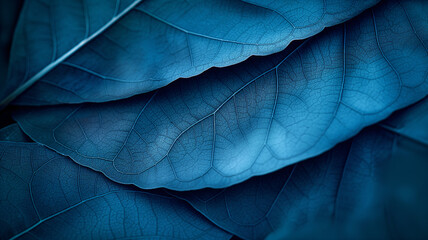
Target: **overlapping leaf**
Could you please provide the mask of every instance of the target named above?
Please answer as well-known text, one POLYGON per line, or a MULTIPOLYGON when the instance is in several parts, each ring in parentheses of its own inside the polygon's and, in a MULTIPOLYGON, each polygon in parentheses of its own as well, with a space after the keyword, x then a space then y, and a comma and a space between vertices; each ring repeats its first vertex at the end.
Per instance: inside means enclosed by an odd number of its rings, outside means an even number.
MULTIPOLYGON (((358 212, 357 216, 347 221, 340 220, 332 221, 331 215, 320 219, 316 222, 304 224, 299 231, 290 231, 287 225, 270 234, 267 239, 271 240, 278 239, 313 239, 319 236, 325 236, 330 239, 392 239, 398 236, 405 239, 424 239, 428 238, 428 232, 425 226, 428 224, 428 206, 424 203, 428 202, 428 163, 426 157, 428 153, 428 145, 420 139, 427 139, 428 135, 426 128, 428 124, 427 114, 428 100, 425 100, 410 108, 396 113, 385 122, 381 124, 382 128, 391 132, 393 137, 392 149, 385 149, 390 155, 383 167, 381 181, 371 195, 362 196, 368 203, 366 210, 354 207, 353 212, 358 212), (419 128, 419 132, 413 131, 419 128)), ((385 142, 377 142, 370 147, 372 151, 382 155, 381 149, 376 148, 385 142)), ((359 184, 352 186, 352 190, 368 186, 359 184)), ((348 195, 347 200, 353 200, 355 194, 351 191, 348 195)), ((349 208, 344 211, 349 213, 349 208)), ((354 170, 349 168, 350 173, 354 170)))
MULTIPOLYGON (((373 208, 373 202, 382 199, 382 195, 377 193, 377 186, 388 171, 386 170, 391 164, 391 156, 397 156, 404 148, 398 144, 403 143, 403 138, 417 139, 418 137, 427 138, 428 132, 421 129, 428 125, 428 98, 422 102, 405 111, 401 111, 380 126, 370 127, 364 130, 351 140, 341 144, 320 156, 293 165, 274 173, 253 178, 243 183, 224 189, 208 189, 186 192, 169 192, 173 195, 185 199, 212 221, 223 228, 245 239, 262 239, 272 232, 281 228, 285 239, 289 235, 295 235, 303 226, 307 226, 306 235, 311 237, 318 227, 333 222, 341 227, 352 221, 356 221, 362 218, 368 221, 384 215, 383 208, 373 208), (380 127, 393 124, 401 125, 399 134, 380 127), (420 129, 416 132, 408 129, 420 129), (411 118, 415 121, 406 121, 411 118), (321 218, 325 222, 319 222, 321 218)), ((417 233, 393 228, 388 230, 393 232, 385 233, 386 219, 382 218, 376 227, 365 233, 360 233, 356 225, 351 234, 346 233, 351 229, 341 229, 343 235, 336 239, 376 239, 393 236, 396 231, 418 238, 419 234, 426 231, 420 226, 408 226, 417 233)), ((407 220, 390 218, 396 213, 416 202, 420 202, 420 193, 423 188, 419 188, 415 193, 405 193, 404 206, 398 207, 390 206, 385 211, 389 211, 389 222, 397 221, 399 227, 407 220)), ((401 158, 398 166, 405 166, 418 163, 417 158, 422 160, 427 151, 426 144, 419 147, 417 142, 412 142, 411 150, 426 149, 415 153, 410 151, 400 154, 408 157, 401 158)), ((404 194, 400 191, 414 191, 411 185, 405 188, 403 182, 415 182, 404 177, 394 176, 390 179, 403 179, 402 183, 395 185, 396 180, 383 187, 382 191, 391 191, 387 187, 392 186, 395 193, 404 194)), ((394 171, 393 174, 417 174, 414 168, 410 166, 411 171, 394 171)), ((427 213, 428 208, 424 207, 417 210, 427 213)), ((425 163, 420 171, 427 168, 428 163, 425 163)), ((324 235, 328 239, 336 237, 330 235, 324 235)), ((426 186, 426 183, 417 183, 417 185, 426 186)), ((422 199, 427 199, 428 194, 424 194, 422 199)))
POLYGON ((35 105, 75 104, 38 107, 9 107, 0 114, 2 127, 11 123, 10 112, 18 109, 14 115, 17 123, 0 130, 0 238, 80 238, 229 239, 232 233, 245 239, 313 239, 321 236, 331 239, 427 238, 428 164, 424 158, 428 153, 428 27, 428 1, 386 0, 352 20, 348 20, 378 1, 345 0, 270 1, 256 0, 152 0, 106 0, 64 1, 28 0, 25 4, 15 36, 8 81, 1 80, 0 109, 24 91, 14 104, 35 105), (394 113, 384 122, 362 129, 425 97, 418 105, 394 113), (144 190, 162 187, 180 191, 144 190), (338 24, 346 22, 318 34, 324 27, 338 24), (268 55, 280 51, 273 55, 246 59, 252 55, 268 55), (215 66, 228 68, 205 70, 215 66), (309 38, 289 45, 291 41, 309 38))
POLYGON ((22 142, 31 142, 31 139, 22 131, 17 123, 16 123, 9 125, 1 129, 0 130, 0 141, 22 142))
POLYGON ((216 227, 184 202, 173 198, 146 192, 127 186, 123 186, 112 182, 100 174, 76 164, 69 159, 51 151, 35 143, 22 143, 0 142, 0 238, 23 239, 84 239, 135 239, 139 238, 152 239, 229 239, 231 235, 216 227))
POLYGON ((380 131, 368 130, 349 141, 341 144, 320 156, 300 162, 274 173, 257 177, 225 189, 208 189, 186 192, 176 192, 171 194, 187 200, 199 211, 219 226, 245 239, 263 239, 270 233, 283 227, 290 233, 296 232, 303 225, 316 223, 319 218, 324 217, 346 219, 353 216, 353 211, 362 211, 365 203, 371 197, 374 178, 380 177, 378 167, 389 156, 393 137, 380 131))
POLYGON ((265 55, 274 53, 283 49, 293 40, 306 38, 316 34, 325 27, 334 25, 347 20, 375 4, 379 0, 327 0, 291 1, 274 3, 253 1, 223 0, 156 0, 152 1, 130 0, 88 0, 84 1, 66 0, 59 3, 53 1, 40 0, 26 2, 14 40, 9 78, 0 92, 1 105, 5 105, 35 82, 38 82, 16 102, 29 105, 62 103, 99 102, 118 99, 159 88, 179 78, 194 76, 214 66, 221 67, 238 63, 253 55, 265 55))
POLYGON ((15 116, 23 130, 33 139, 68 156, 80 164, 102 172, 117 182, 134 184, 143 188, 165 187, 178 190, 187 190, 207 187, 224 188, 253 176, 267 173, 319 154, 354 135, 363 128, 385 118, 394 111, 422 99, 427 94, 428 54, 424 44, 427 29, 415 27, 414 23, 425 20, 419 9, 426 8, 426 2, 408 1, 388 1, 344 25, 330 29, 306 42, 290 54, 286 51, 272 56, 254 59, 232 67, 210 71, 195 78, 177 81, 172 85, 155 92, 120 101, 100 104, 86 104, 24 109, 15 116))

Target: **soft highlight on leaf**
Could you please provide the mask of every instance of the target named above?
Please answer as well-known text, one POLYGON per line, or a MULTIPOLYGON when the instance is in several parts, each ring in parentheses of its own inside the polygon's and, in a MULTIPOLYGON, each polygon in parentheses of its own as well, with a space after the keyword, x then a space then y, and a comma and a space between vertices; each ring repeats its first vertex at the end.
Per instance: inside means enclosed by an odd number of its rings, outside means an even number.
POLYGON ((413 23, 424 19, 420 12, 409 10, 424 7, 424 3, 416 1, 388 1, 366 12, 357 18, 345 24, 328 30, 307 41, 290 54, 288 50, 268 57, 255 58, 230 68, 212 70, 192 79, 181 80, 157 91, 120 101, 100 104, 71 105, 25 109, 16 114, 15 118, 25 132, 34 140, 70 157, 78 163, 102 172, 116 182, 134 184, 142 188, 164 187, 176 190, 190 190, 208 187, 221 188, 235 184, 256 175, 262 175, 317 155, 328 150, 338 143, 350 138, 363 128, 384 119, 394 111, 407 106, 425 97, 428 90, 427 74, 428 56, 424 44, 427 28, 418 33, 413 23))
MULTIPOLYGON (((417 142, 411 143, 405 139, 415 139, 411 136, 428 137, 428 131, 413 132, 403 135, 386 129, 381 124, 365 129, 354 138, 335 147, 331 150, 317 157, 303 161, 270 174, 256 177, 226 189, 207 189, 185 192, 167 191, 172 195, 184 199, 218 226, 245 239, 262 239, 272 232, 280 231, 282 235, 277 239, 314 239, 319 228, 331 225, 339 229, 328 229, 321 235, 328 239, 388 239, 399 234, 410 239, 423 239, 420 234, 428 234, 421 225, 428 220, 409 221, 409 217, 416 220, 428 212, 426 207, 417 208, 411 207, 411 203, 419 203, 414 206, 423 206, 423 200, 418 198, 428 199, 428 193, 425 189, 427 182, 418 183, 418 179, 426 179, 426 177, 413 178, 407 175, 398 177, 402 170, 396 169, 392 171, 388 168, 400 166, 405 174, 424 174, 423 169, 427 170, 428 164, 422 157, 428 151, 427 146, 417 142), (358 221, 372 221, 376 219, 376 228, 364 233, 360 233, 360 227, 368 228, 358 221), (386 200, 389 205, 386 210, 389 214, 385 218, 383 210, 378 203, 386 200), (414 211, 418 209, 423 213, 410 215, 405 209, 414 211), (394 221, 396 227, 387 228, 389 221, 394 221), (418 162, 419 170, 411 165, 418 162), (415 231, 404 230, 403 225, 415 231), (380 194, 387 191, 388 197, 380 194), (406 220, 398 218, 401 214, 406 220), (386 174, 394 174, 385 178, 386 174), (410 158, 415 160, 405 160, 410 158)), ((428 125, 427 98, 420 103, 398 112, 385 122, 397 122, 401 119, 417 118, 421 121, 401 121, 404 129, 415 128, 428 125)))
MULTIPOLYGON (((330 239, 392 239, 398 237, 405 239, 424 239, 428 238, 428 232, 425 226, 428 224, 428 208, 425 204, 428 200, 428 163, 426 157, 428 153, 428 145, 419 140, 428 138, 428 131, 423 131, 424 127, 428 125, 427 110, 428 98, 419 103, 396 113, 378 126, 377 136, 388 133, 394 137, 388 141, 393 141, 388 149, 378 148, 385 141, 377 142, 370 146, 376 161, 384 161, 381 177, 370 195, 362 196, 367 205, 366 209, 357 208, 353 205, 349 205, 344 212, 348 214, 351 209, 358 214, 352 219, 333 221, 330 216, 320 217, 314 222, 305 223, 294 232, 285 224, 270 234, 266 239, 270 240, 281 239, 312 239, 324 236, 330 239), (400 126, 400 132, 393 130, 390 125, 400 126), (379 159, 379 156, 389 155, 388 159, 379 159), (420 132, 406 130, 420 128, 420 132), (410 119, 417 119, 415 122, 410 119)), ((354 198, 356 194, 350 191, 345 200, 359 201, 354 198)), ((366 184, 352 185, 352 189, 357 188, 367 188, 366 184)), ((356 168, 349 168, 350 173, 356 168)))
POLYGON ((8 78, 0 92, 0 108, 28 89, 15 103, 26 105, 38 105, 64 103, 101 102, 120 99, 153 90, 166 85, 177 79, 195 76, 212 67, 225 67, 241 62, 253 55, 267 55, 283 50, 291 41, 310 37, 320 32, 323 28, 344 22, 377 3, 379 0, 350 0, 340 1, 309 0, 304 2, 290 1, 281 5, 266 5, 255 2, 251 3, 235 0, 166 0, 143 1, 139 0, 87 0, 83 1, 65 0, 58 4, 51 1, 26 1, 15 36, 11 59, 11 66, 8 78))
POLYGON ((284 227, 288 233, 297 232, 303 226, 313 224, 321 217, 325 217, 330 220, 343 221, 353 217, 359 211, 365 210, 365 203, 372 193, 373 184, 380 173, 378 169, 389 155, 392 143, 391 134, 368 129, 353 139, 337 146, 323 155, 298 163, 276 172, 267 175, 256 177, 226 189, 213 189, 184 192, 172 192, 171 194, 187 200, 193 206, 213 222, 224 229, 244 239, 263 239, 270 233, 284 227))

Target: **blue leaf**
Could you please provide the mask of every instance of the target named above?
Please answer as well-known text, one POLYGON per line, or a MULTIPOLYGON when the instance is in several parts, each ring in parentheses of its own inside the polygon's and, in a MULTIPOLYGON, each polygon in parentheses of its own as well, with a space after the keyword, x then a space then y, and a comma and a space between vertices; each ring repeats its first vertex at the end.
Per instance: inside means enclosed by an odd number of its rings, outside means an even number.
POLYGON ((4 83, 6 81, 8 64, 9 60, 9 55, 11 47, 12 41, 13 32, 15 28, 18 17, 23 4, 23 0, 16 0, 12 1, 0 1, 0 27, 1 31, 0 40, 0 83, 4 83))
POLYGON ((20 142, 32 142, 32 140, 22 131, 17 123, 13 123, 1 129, 0 130, 0 141, 20 142))
MULTIPOLYGON (((274 173, 253 178, 243 183, 224 189, 208 189, 186 192, 169 192, 173 195, 186 200, 218 226, 245 239, 262 239, 274 230, 280 232, 272 234, 271 239, 318 239, 319 235, 329 239, 389 239, 393 236, 408 236, 404 239, 422 239, 419 234, 428 234, 423 224, 428 222, 422 219, 428 212, 425 201, 428 200, 427 181, 418 183, 427 179, 428 162, 424 158, 428 152, 428 145, 418 145, 416 141, 411 146, 410 151, 400 145, 407 144, 402 138, 412 136, 397 134, 378 126, 366 129, 351 140, 341 144, 320 156, 290 166, 274 173), (384 196, 378 192, 388 192, 387 206, 378 208, 384 196), (385 173, 390 173, 389 168, 398 166, 402 169, 395 169, 387 179, 390 182, 383 182, 385 173), (370 220, 376 222, 369 231, 361 231, 361 227, 367 228, 370 220), (331 225, 322 235, 314 232, 331 225), (401 156, 400 160, 391 160, 391 156, 401 156), (384 210, 389 212, 386 220, 384 216, 384 210), (409 211, 420 211, 410 216, 409 211), (386 222, 394 227, 387 229, 386 222), (364 227, 359 220, 365 220, 364 227), (399 195, 392 198, 390 194, 399 195)), ((404 111, 401 111, 388 121, 396 122, 398 117, 407 118, 423 116, 419 122, 405 122, 406 128, 416 128, 428 125, 427 111, 428 99, 404 111)), ((428 130, 415 135, 428 137, 428 130)))
POLYGON ((82 1, 68 0, 59 2, 41 1, 26 1, 15 36, 8 82, 0 84, 5 87, 0 91, 0 107, 5 105, 33 84, 38 82, 15 103, 31 105, 63 103, 98 102, 120 99, 159 88, 179 78, 194 76, 212 67, 223 67, 238 63, 253 55, 265 55, 277 52, 285 48, 291 41, 306 38, 320 32, 323 28, 344 22, 373 5, 380 0, 360 0, 332 1, 312 0, 289 2, 285 4, 260 6, 258 2, 251 4, 234 0, 158 0, 152 1, 130 0, 88 0, 82 1))
POLYGON ((390 149, 392 144, 390 134, 380 134, 375 131, 365 131, 354 139, 339 145, 323 155, 298 163, 276 172, 267 175, 256 177, 244 182, 225 189, 208 189, 186 192, 173 192, 172 195, 185 199, 210 220, 224 229, 245 239, 263 239, 271 232, 283 228, 292 233, 298 230, 304 225, 314 224, 318 218, 328 216, 344 218, 353 210, 361 210, 361 207, 370 195, 370 187, 372 178, 379 174, 377 165, 383 161, 388 155, 388 151, 376 151, 390 149), (376 149, 371 148, 376 145, 376 149))
MULTIPOLYGON (((321 218, 311 224, 305 224, 295 233, 286 228, 281 228, 269 235, 268 240, 281 239, 312 239, 324 236, 330 239, 393 239, 399 236, 404 239, 428 239, 428 232, 426 227, 428 223, 428 207, 426 203, 428 199, 428 162, 426 157, 428 153, 428 144, 420 139, 428 139, 428 131, 424 131, 428 123, 427 112, 428 98, 412 107, 396 113, 386 121, 379 125, 394 134, 392 149, 385 149, 390 155, 382 168, 381 184, 377 184, 372 194, 364 196, 369 200, 367 209, 354 208, 354 213, 359 211, 359 216, 343 221, 332 222, 330 218, 321 218), (420 132, 412 131, 420 128, 420 132)), ((371 146, 372 151, 377 153, 375 157, 386 153, 376 147, 384 142, 377 142, 371 146)), ((348 194, 348 201, 354 199, 355 195, 352 191, 348 194)), ((355 206, 350 205, 343 210, 348 210, 355 206)), ((377 134, 385 134, 380 132, 377 134)))
POLYGON ((142 191, 129 186, 123 186, 112 182, 100 174, 78 165, 67 158, 59 155, 35 143, 22 143, 0 142, 0 226, 0 238, 49 239, 133 239, 141 238, 154 239, 228 239, 232 236, 213 225, 184 202, 173 198, 142 191))
POLYGON ((384 119, 394 111, 409 105, 425 97, 428 91, 428 53, 423 44, 428 28, 418 32, 412 23, 425 18, 419 12, 410 10, 423 5, 416 1, 390 1, 378 6, 346 24, 330 29, 299 46, 294 52, 285 51, 268 57, 254 58, 241 64, 223 69, 214 69, 194 78, 176 81, 171 85, 154 92, 119 101, 99 104, 84 104, 24 109, 14 116, 22 128, 32 139, 68 156, 80 164, 102 172, 117 182, 134 184, 142 188, 165 187, 176 190, 188 190, 209 187, 220 188, 232 185, 254 176, 268 173, 327 151, 335 145, 355 135, 363 128, 384 119))

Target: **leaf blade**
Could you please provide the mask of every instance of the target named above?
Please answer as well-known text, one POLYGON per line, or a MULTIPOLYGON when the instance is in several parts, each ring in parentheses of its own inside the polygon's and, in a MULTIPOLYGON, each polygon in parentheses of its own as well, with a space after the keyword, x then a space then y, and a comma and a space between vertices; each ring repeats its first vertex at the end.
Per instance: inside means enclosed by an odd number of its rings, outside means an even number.
POLYGON ((340 23, 356 15, 363 10, 375 4, 377 0, 359 2, 358 7, 350 7, 348 3, 330 3, 312 10, 316 12, 339 8, 339 11, 325 15, 315 23, 310 22, 311 16, 308 12, 301 12, 309 22, 296 29, 287 23, 286 18, 294 15, 295 11, 289 7, 298 9, 302 3, 287 4, 272 10, 238 1, 171 1, 161 0, 149 2, 133 1, 122 2, 118 12, 118 0, 101 3, 96 0, 91 0, 82 6, 75 6, 76 2, 70 1, 57 5, 50 3, 28 3, 23 15, 15 38, 9 79, 5 88, 0 95, 4 100, 0 106, 4 106, 36 81, 39 82, 14 103, 29 105, 40 105, 62 103, 100 102, 120 99, 153 90, 166 85, 179 78, 195 76, 212 67, 223 67, 238 63, 253 55, 264 55, 274 53, 285 48, 291 41, 308 37, 320 32, 324 27, 340 23), (60 13, 73 21, 54 21, 48 18, 49 14, 57 15, 60 13), (38 31, 53 35, 50 40, 38 35, 38 31), (65 34, 63 28, 74 30, 73 34, 65 34), (77 17, 72 15, 73 11, 81 13, 77 17), (85 78, 83 84, 75 80, 85 78), (41 19, 30 19, 33 14, 41 19), (33 24, 40 20, 45 24, 33 24), (100 64, 92 64, 88 59, 100 64), (41 57, 33 56, 37 52, 41 57), (26 35, 31 41, 26 42, 26 35), (16 92, 6 97, 17 88, 16 92), (98 19, 105 21, 100 24, 98 19), (104 9, 98 9, 101 4, 104 9))
POLYGON ((3 225, 0 231, 1 237, 14 239, 23 238, 54 238, 60 236, 70 239, 86 237, 99 238, 130 238, 153 237, 161 239, 169 239, 173 238, 182 239, 229 239, 230 235, 217 228, 182 202, 156 193, 145 192, 129 186, 123 186, 110 181, 100 174, 75 164, 69 159, 53 152, 35 143, 22 143, 0 142, 1 170, 1 178, 0 183, 3 190, 0 194, 1 204, 1 221, 3 225), (170 228, 169 218, 175 219, 174 228, 170 228))
MULTIPOLYGON (((428 198, 425 189, 424 175, 427 165, 423 158, 428 146, 416 142, 410 143, 406 135, 389 131, 379 124, 365 129, 352 139, 338 145, 324 154, 295 164, 268 175, 258 176, 244 182, 225 189, 205 189, 185 192, 167 191, 172 195, 185 200, 218 226, 244 239, 257 239, 264 238, 270 234, 273 239, 293 238, 310 239, 321 235, 316 231, 322 231, 323 236, 334 239, 387 238, 394 236, 419 237, 428 234, 422 226, 426 209, 423 199, 428 198), (407 222, 411 219, 421 221, 414 225, 407 222), (389 222, 394 222, 394 228, 388 228, 389 222), (415 167, 410 164, 418 163, 415 167)), ((427 112, 425 111, 428 101, 426 97, 423 101, 406 109, 397 112, 384 122, 396 122, 400 119, 410 119, 418 117, 420 121, 401 121, 409 128, 428 125, 427 112)), ((427 135, 428 131, 409 135, 427 135)))

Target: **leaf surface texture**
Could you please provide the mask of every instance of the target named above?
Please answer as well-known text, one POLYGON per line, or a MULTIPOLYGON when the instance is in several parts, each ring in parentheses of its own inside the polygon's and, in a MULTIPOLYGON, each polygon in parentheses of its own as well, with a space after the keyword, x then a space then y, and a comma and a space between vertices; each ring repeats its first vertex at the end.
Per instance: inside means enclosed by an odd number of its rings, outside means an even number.
POLYGON ((425 7, 425 3, 413 1, 388 1, 366 12, 352 21, 328 30, 305 42, 292 52, 288 50, 268 57, 256 58, 228 68, 209 71, 195 78, 181 80, 156 91, 120 101, 98 104, 84 104, 24 109, 14 116, 25 132, 34 140, 70 157, 80 164, 102 172, 117 182, 134 184, 142 188, 166 187, 177 190, 188 190, 209 187, 220 188, 232 185, 254 176, 271 172, 327 151, 335 145, 355 135, 363 128, 384 119, 394 111, 407 106, 425 97, 428 90, 428 54, 424 44, 427 28, 421 33, 411 24, 425 18, 417 11, 409 11, 425 7))

